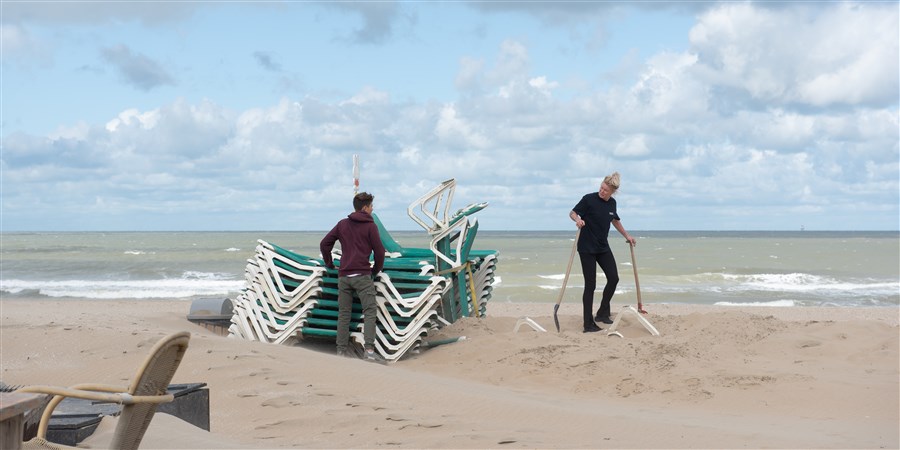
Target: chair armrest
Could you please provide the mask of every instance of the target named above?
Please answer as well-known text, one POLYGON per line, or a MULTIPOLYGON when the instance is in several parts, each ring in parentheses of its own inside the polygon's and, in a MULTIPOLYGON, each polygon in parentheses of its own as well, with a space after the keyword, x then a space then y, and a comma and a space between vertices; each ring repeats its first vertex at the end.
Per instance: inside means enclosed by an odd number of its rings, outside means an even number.
POLYGON ((48 394, 54 396, 45 408, 40 421, 37 437, 45 438, 51 416, 59 403, 66 398, 77 398, 102 402, 120 404, 149 403, 167 403, 174 400, 174 394, 166 394, 155 396, 133 396, 126 392, 126 388, 118 386, 97 384, 80 384, 69 388, 43 385, 34 385, 19 389, 15 392, 22 392, 48 394))
POLYGON ((18 392, 42 393, 65 398, 65 397, 78 398, 103 402, 115 403, 119 404, 123 403, 121 394, 123 390, 110 391, 110 390, 98 392, 94 390, 88 390, 80 387, 88 385, 78 385, 79 387, 74 387, 68 388, 43 385, 35 385, 19 389, 18 392))

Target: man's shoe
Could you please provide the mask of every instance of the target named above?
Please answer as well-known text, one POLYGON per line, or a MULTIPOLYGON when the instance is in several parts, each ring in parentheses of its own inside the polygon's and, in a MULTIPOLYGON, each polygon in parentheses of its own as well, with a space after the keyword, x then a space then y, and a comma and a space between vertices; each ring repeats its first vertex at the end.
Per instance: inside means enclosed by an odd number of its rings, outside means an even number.
POLYGON ((379 354, 372 350, 367 350, 363 358, 365 361, 370 362, 381 364, 383 365, 386 364, 386 360, 379 354))
POLYGON ((613 322, 613 320, 608 316, 602 317, 598 316, 594 318, 596 322, 601 322, 605 324, 612 324, 613 322))
POLYGON ((585 326, 583 332, 585 333, 598 332, 602 330, 602 328, 601 328, 595 324, 593 324, 585 326))

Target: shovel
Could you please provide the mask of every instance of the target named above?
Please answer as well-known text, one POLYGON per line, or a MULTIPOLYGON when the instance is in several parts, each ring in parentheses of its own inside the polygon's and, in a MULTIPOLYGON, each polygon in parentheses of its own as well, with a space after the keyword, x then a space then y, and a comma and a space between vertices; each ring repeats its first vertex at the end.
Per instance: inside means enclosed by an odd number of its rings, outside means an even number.
POLYGON ((558 310, 562 300, 570 273, 580 234, 581 228, 579 228, 576 234, 572 249, 565 274, 560 292, 556 303, 554 307, 553 317, 557 332, 560 332, 560 327, 558 317, 558 310))
POLYGON ((634 244, 629 242, 631 252, 632 264, 634 273, 636 290, 637 300, 637 310, 642 314, 648 314, 648 312, 642 308, 642 304, 638 274, 634 251, 634 244))

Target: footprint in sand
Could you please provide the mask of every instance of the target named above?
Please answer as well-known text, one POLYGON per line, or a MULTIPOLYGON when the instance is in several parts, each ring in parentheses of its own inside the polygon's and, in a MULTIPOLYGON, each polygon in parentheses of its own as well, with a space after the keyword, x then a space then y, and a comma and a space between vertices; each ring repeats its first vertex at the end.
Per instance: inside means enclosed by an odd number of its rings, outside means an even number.
POLYGON ((276 421, 276 422, 259 425, 254 428, 256 430, 264 430, 277 427, 282 424, 286 422, 284 421, 276 421))
POLYGON ((253 377, 261 375, 265 375, 272 371, 271 370, 271 369, 266 368, 262 368, 258 370, 259 371, 249 373, 248 376, 253 377))
POLYGON ((375 411, 386 409, 385 407, 379 406, 372 404, 352 403, 348 403, 345 405, 352 408, 361 407, 365 407, 370 408, 375 411))
POLYGON ((260 406, 269 407, 281 408, 295 406, 303 404, 298 398, 292 395, 286 395, 275 397, 264 401, 260 406))
POLYGON ((443 426, 443 424, 427 423, 415 423, 417 424, 413 424, 405 425, 400 427, 399 430, 403 430, 410 427, 423 428, 438 428, 443 426))

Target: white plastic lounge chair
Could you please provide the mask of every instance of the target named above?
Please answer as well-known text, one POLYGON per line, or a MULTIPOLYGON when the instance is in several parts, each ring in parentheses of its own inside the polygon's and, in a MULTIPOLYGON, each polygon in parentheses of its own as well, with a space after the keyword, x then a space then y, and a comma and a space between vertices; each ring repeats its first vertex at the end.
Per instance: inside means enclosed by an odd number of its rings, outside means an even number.
POLYGON ((418 224, 430 234, 434 234, 443 230, 447 225, 447 219, 456 184, 455 179, 451 179, 445 181, 409 205, 407 212, 409 217, 418 224), (425 218, 420 218, 415 212, 417 205, 425 218), (430 202, 434 202, 432 207, 427 206, 430 202), (430 220, 431 224, 425 222, 430 220))

